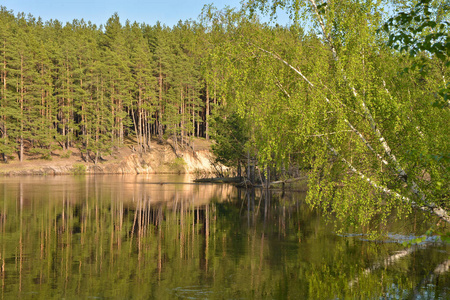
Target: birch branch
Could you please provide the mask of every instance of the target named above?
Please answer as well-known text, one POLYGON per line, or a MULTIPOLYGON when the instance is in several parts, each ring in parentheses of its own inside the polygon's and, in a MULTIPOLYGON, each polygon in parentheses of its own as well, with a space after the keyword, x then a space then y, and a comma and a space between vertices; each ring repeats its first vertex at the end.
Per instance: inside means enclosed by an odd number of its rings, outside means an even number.
MULTIPOLYGON (((415 208, 417 208, 425 212, 431 213, 435 215, 443 220, 448 223, 450 223, 450 217, 447 212, 447 211, 438 206, 433 204, 423 205, 419 205, 407 197, 403 196, 396 192, 386 187, 382 186, 378 184, 369 177, 365 175, 359 171, 348 161, 345 158, 341 157, 341 161, 345 163, 350 169, 362 179, 368 182, 372 187, 385 193, 386 194, 391 195, 410 205, 415 208)), ((330 150, 336 157, 340 157, 339 153, 323 138, 322 138, 325 142, 330 150)))
MULTIPOLYGON (((298 74, 313 88, 315 87, 303 74, 302 72, 283 59, 279 56, 269 51, 262 48, 258 47, 259 50, 263 51, 263 52, 272 56, 286 65, 293 70, 298 74)), ((383 164, 388 165, 388 162, 382 158, 380 154, 378 154, 370 144, 358 130, 346 119, 344 119, 344 120, 352 130, 349 130, 356 132, 359 137, 369 150, 370 150, 381 160, 383 164)), ((284 91, 290 98, 290 95, 281 87, 277 85, 282 91, 284 91)), ((311 135, 311 137, 319 137, 324 136, 323 134, 321 135, 311 135)), ((326 102, 331 104, 331 101, 326 97, 324 97, 326 101, 326 102)), ((346 107, 346 105, 345 104, 339 101, 342 106, 346 107)), ((358 112, 352 111, 356 114, 358 112)), ((356 91, 353 92, 357 95, 356 91)), ((328 89, 326 86, 325 87, 328 89)))
POLYGON ((286 184, 304 180, 307 180, 307 176, 303 176, 301 177, 293 178, 285 180, 281 180, 270 182, 269 185, 270 186, 277 184, 283 184, 283 188, 284 190, 284 185, 286 184))
MULTIPOLYGON (((411 186, 408 182, 408 178, 407 174, 400 164, 383 136, 377 126, 377 125, 364 100, 360 98, 354 86, 349 85, 355 98, 360 100, 361 105, 366 116, 373 131, 377 137, 384 150, 386 155, 393 162, 395 170, 402 181, 406 183, 409 186, 412 193, 416 195, 422 202, 426 203, 426 198, 425 194, 421 191, 420 187, 411 179, 411 186)), ((325 26, 323 19, 318 10, 317 5, 315 0, 309 0, 314 9, 317 18, 322 29, 322 32, 326 39, 333 54, 335 61, 338 61, 337 53, 330 36, 326 34, 325 26)), ((343 70, 341 68, 342 75, 347 82, 347 78, 343 70)), ((430 203, 426 204, 432 207, 436 207, 435 203, 430 203)))
POLYGON ((336 50, 332 42, 331 36, 326 34, 325 25, 324 21, 318 10, 318 8, 315 0, 310 0, 311 3, 313 7, 319 23, 321 27, 322 31, 323 34, 329 45, 331 49, 333 54, 333 58, 337 61, 338 59, 336 50))
MULTIPOLYGON (((345 158, 341 157, 340 160, 346 164, 355 174, 359 175, 360 178, 366 181, 373 187, 389 195, 392 195, 399 199, 403 201, 409 202, 410 200, 406 197, 401 195, 394 191, 393 191, 386 187, 379 185, 370 178, 359 171, 348 161, 345 158)), ((336 157, 340 157, 340 155, 335 148, 330 145, 327 141, 325 141, 329 149, 336 157)))
MULTIPOLYGON (((427 207, 426 211, 432 212, 442 218, 448 216, 446 211, 435 204, 426 202, 426 197, 414 180, 411 180, 411 186, 408 182, 408 177, 406 172, 401 167, 395 156, 379 130, 364 101, 361 100, 362 105, 370 123, 371 127, 384 149, 386 154, 394 164, 394 169, 399 177, 411 190, 419 199, 426 204, 420 209, 427 207)), ((299 70, 277 55, 264 49, 257 47, 262 51, 273 56, 273 57, 282 62, 302 77, 311 87, 315 87, 299 70)), ((358 135, 363 142, 384 164, 388 165, 387 161, 383 159, 379 154, 375 152, 373 148, 370 144, 356 128, 346 119, 345 120, 347 123, 358 135)), ((352 88, 355 97, 358 97, 356 90, 352 88)), ((327 102, 330 103, 332 102, 326 97, 324 97, 327 102)))
POLYGON ((283 63, 290 68, 299 75, 312 87, 314 87, 314 85, 296 68, 283 59, 279 56, 273 53, 262 48, 258 47, 259 50, 263 52, 272 56, 283 63))
POLYGON ((278 78, 276 84, 279 89, 289 98, 290 98, 290 95, 285 89, 279 81, 278 78))
POLYGON ((327 90, 335 96, 336 101, 343 107, 344 107, 349 111, 357 115, 364 116, 361 113, 354 110, 350 108, 344 103, 338 99, 336 98, 338 98, 334 92, 326 85, 320 79, 320 82, 325 89, 327 90))
MULTIPOLYGON (((443 218, 448 218, 447 212, 433 203, 427 203, 425 195, 415 181, 411 180, 411 184, 408 183, 408 178, 407 174, 401 166, 385 139, 378 128, 364 100, 360 99, 356 90, 352 85, 351 88, 354 97, 360 100, 363 109, 371 127, 383 148, 385 153, 394 164, 394 169, 398 176, 410 189, 425 205, 420 207, 420 209, 431 212, 443 218)), ((302 77, 313 89, 315 87, 302 72, 277 55, 258 46, 258 49, 272 56, 287 66, 302 77)), ((386 160, 382 159, 380 155, 374 151, 370 144, 356 129, 354 126, 353 127, 362 141, 379 159, 381 159, 384 164, 388 165, 386 160)), ((325 28, 322 18, 318 12, 315 0, 310 0, 314 7, 323 31, 324 36, 325 34, 325 28)), ((331 42, 331 38, 327 37, 331 49, 336 62, 338 59, 335 49, 331 42)), ((324 97, 327 102, 330 103, 332 102, 326 97, 324 97)), ((347 80, 345 74, 343 74, 344 79, 347 80)), ((347 120, 346 120, 348 125, 352 124, 347 120)))
MULTIPOLYGON (((382 191, 387 194, 392 195, 413 206, 423 211, 430 212, 434 214, 449 223, 450 223, 450 217, 447 212, 447 211, 438 206, 433 203, 427 203, 424 205, 419 205, 407 198, 385 187, 380 186, 353 167, 353 165, 343 158, 340 159, 353 171, 375 188, 382 191)), ((402 168, 398 168, 399 164, 392 152, 374 123, 373 118, 371 118, 373 122, 372 128, 380 139, 385 150, 385 151, 394 163, 396 163, 396 169, 397 173, 402 180, 407 184, 407 177, 406 173, 402 168)), ((286 65, 298 74, 312 87, 315 87, 299 70, 277 55, 258 46, 258 49, 272 56, 286 65)), ((344 121, 348 124, 351 129, 356 132, 365 145, 380 159, 381 159, 384 164, 388 165, 387 161, 383 159, 379 154, 375 152, 373 148, 370 144, 358 130, 346 119, 344 121)), ((420 190, 416 183, 412 179, 412 190, 414 194, 418 195, 420 190)), ((336 150, 327 143, 328 146, 335 156, 339 156, 336 150)), ((316 134, 315 136, 323 138, 324 135, 316 134)), ((324 97, 327 102, 330 103, 332 102, 326 97, 324 97)), ((353 92, 357 95, 356 91, 353 87, 353 92)), ((366 107, 364 101, 362 101, 364 107, 366 107)), ((370 117, 371 117, 370 113, 367 109, 370 117)), ((424 202, 424 198, 420 197, 424 202)))
POLYGON ((388 165, 388 162, 382 158, 380 154, 379 154, 374 150, 370 144, 359 131, 356 130, 350 122, 346 119, 344 119, 344 123, 345 121, 349 127, 357 134, 366 146, 368 148, 377 156, 377 158, 381 160, 383 164, 388 165))

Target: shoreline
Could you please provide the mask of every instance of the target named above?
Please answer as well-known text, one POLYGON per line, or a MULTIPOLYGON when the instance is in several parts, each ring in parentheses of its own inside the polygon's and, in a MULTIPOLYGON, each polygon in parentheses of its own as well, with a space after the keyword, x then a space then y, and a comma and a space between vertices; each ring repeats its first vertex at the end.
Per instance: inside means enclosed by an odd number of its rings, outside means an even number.
POLYGON ((19 176, 36 175, 40 176, 51 175, 103 174, 212 174, 214 171, 213 163, 214 157, 209 149, 209 145, 204 145, 196 151, 188 149, 180 150, 176 153, 170 145, 159 145, 155 143, 149 152, 143 153, 139 153, 133 150, 133 147, 125 146, 119 148, 110 155, 105 156, 103 160, 96 163, 90 162, 85 162, 82 158, 81 154, 76 148, 72 148, 67 151, 58 150, 53 152, 50 160, 36 158, 32 156, 26 157, 21 163, 15 159, 6 163, 0 163, 0 176, 19 176), (68 157, 66 153, 71 153, 68 157))

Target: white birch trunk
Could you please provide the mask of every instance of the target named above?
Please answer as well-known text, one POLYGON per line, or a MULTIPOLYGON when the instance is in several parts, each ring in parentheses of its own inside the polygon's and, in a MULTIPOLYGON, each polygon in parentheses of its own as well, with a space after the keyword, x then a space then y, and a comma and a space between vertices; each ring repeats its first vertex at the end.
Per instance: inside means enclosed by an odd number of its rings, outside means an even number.
MULTIPOLYGON (((416 207, 424 211, 430 212, 441 218, 450 224, 450 218, 447 211, 438 206, 433 203, 425 203, 425 195, 420 190, 416 183, 411 179, 412 186, 409 185, 413 193, 421 199, 423 203, 419 205, 410 199, 379 185, 354 168, 353 165, 343 158, 340 159, 353 171, 375 188, 389 194, 401 199, 415 207, 416 207)), ((398 176, 407 184, 407 175, 396 159, 387 143, 382 136, 369 112, 367 111, 373 123, 372 129, 374 129, 375 133, 378 137, 390 159, 394 162, 398 176)), ((383 159, 381 155, 377 153, 367 140, 364 137, 347 119, 343 119, 347 124, 359 137, 369 150, 370 150, 381 160, 383 164, 388 165, 387 161, 383 159)), ((271 52, 261 48, 258 49, 272 56, 293 70, 298 74, 313 88, 315 87, 302 72, 277 55, 271 52)), ((339 156, 337 152, 328 144, 330 150, 337 156, 339 156)), ((313 136, 321 137, 327 134, 318 134, 313 136)), ((328 98, 324 97, 327 102, 332 103, 328 98)), ((353 88, 354 95, 358 96, 356 92, 353 88)), ((366 107, 364 102, 362 100, 363 107, 366 107)))

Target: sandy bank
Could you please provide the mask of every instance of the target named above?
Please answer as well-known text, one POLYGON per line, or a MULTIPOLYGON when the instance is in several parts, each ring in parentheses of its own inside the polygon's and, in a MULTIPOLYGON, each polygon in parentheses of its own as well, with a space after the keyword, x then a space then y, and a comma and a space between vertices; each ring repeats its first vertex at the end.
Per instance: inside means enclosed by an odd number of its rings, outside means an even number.
POLYGON ((59 150, 52 152, 52 156, 50 160, 46 160, 31 156, 26 156, 22 163, 16 158, 6 163, 0 163, 0 175, 57 175, 82 173, 91 174, 152 174, 175 173, 210 173, 214 170, 212 164, 213 156, 209 148, 209 143, 205 141, 198 146, 196 151, 190 149, 178 150, 176 155, 173 147, 169 144, 161 145, 153 142, 151 150, 146 153, 139 153, 131 146, 125 146, 115 150, 112 154, 103 157, 103 159, 96 164, 84 161, 79 150, 75 148, 64 151, 59 150))

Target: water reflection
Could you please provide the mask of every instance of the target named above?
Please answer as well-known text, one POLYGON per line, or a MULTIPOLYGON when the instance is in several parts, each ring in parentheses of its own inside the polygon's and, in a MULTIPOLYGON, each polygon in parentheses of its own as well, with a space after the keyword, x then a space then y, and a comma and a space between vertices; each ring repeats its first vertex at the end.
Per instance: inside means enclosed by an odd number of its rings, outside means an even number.
MULTIPOLYGON (((419 247, 405 249, 400 243, 366 241, 362 235, 337 235, 334 228, 304 203, 304 194, 279 194, 258 190, 242 191, 227 185, 205 185, 181 184, 189 178, 168 176, 63 176, 55 177, 0 178, 1 276, 3 298, 87 298, 92 297, 122 299, 144 298, 149 299, 284 299, 288 298, 303 299, 382 299, 391 297, 426 299, 444 299, 449 296, 448 247, 434 243, 419 247)), ((422 222, 423 215, 418 214, 406 221, 389 222, 389 231, 403 236, 411 234, 422 222)))

